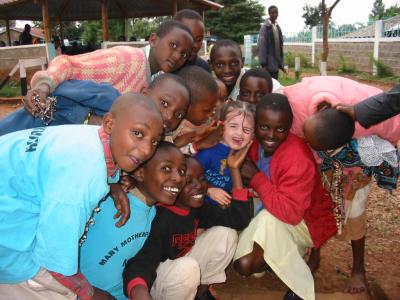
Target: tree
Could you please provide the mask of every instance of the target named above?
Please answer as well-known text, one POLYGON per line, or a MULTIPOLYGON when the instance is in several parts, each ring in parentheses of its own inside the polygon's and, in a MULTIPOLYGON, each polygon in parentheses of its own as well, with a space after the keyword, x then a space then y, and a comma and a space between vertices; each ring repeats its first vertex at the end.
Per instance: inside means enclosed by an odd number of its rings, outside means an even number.
POLYGON ((333 4, 329 7, 326 6, 325 0, 322 0, 318 6, 313 8, 307 5, 303 9, 305 13, 303 14, 303 18, 305 18, 305 24, 312 27, 318 24, 320 22, 315 22, 318 20, 317 16, 319 16, 319 21, 322 21, 323 29, 322 40, 323 38, 323 51, 321 57, 321 74, 326 76, 327 60, 329 54, 328 33, 329 21, 333 10, 340 1, 341 0, 335 0, 333 4))
POLYGON ((143 39, 147 40, 151 33, 155 32, 160 24, 165 21, 171 19, 171 17, 158 17, 154 18, 135 18, 133 22, 132 35, 134 37, 138 40, 143 39))
POLYGON ((370 17, 371 16, 373 20, 378 20, 382 19, 383 16, 385 11, 385 6, 382 0, 375 0, 373 6, 371 13, 370 17))
POLYGON ((239 43, 243 43, 243 35, 257 33, 260 27, 264 13, 264 7, 255 0, 216 0, 225 7, 217 11, 207 11, 205 14, 205 20, 206 30, 211 32, 211 34, 216 35, 221 38, 231 39, 239 43))
POLYGON ((386 19, 397 15, 400 14, 400 7, 396 4, 386 9, 385 8, 384 3, 383 5, 382 0, 376 0, 374 3, 373 8, 370 15, 369 16, 369 20, 372 21, 384 19, 386 19))
MULTIPOLYGON (((63 33, 63 38, 65 38, 71 40, 79 39, 82 34, 84 29, 81 22, 71 21, 64 21, 63 23, 62 21, 63 33)), ((55 24, 57 25, 51 26, 51 35, 54 36, 59 36, 60 34, 60 28, 59 24, 55 24)), ((35 21, 32 23, 34 23, 33 27, 44 29, 43 22, 39 21, 35 21)))

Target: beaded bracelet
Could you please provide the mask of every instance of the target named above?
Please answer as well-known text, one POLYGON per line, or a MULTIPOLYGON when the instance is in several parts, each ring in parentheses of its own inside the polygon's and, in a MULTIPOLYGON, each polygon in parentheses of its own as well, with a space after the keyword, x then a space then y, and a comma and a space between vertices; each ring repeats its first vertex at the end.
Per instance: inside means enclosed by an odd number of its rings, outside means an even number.
POLYGON ((33 93, 32 98, 33 111, 33 115, 38 117, 42 120, 45 125, 47 125, 55 118, 53 118, 56 107, 57 102, 56 97, 47 97, 46 100, 46 104, 44 108, 42 107, 39 94, 37 93, 33 93))

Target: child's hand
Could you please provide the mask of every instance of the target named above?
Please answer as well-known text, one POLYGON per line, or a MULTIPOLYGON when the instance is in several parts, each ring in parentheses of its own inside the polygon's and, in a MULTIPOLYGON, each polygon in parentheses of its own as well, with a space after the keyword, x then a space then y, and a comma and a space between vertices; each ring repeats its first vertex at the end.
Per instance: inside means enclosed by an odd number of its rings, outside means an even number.
POLYGON ((249 159, 246 159, 241 168, 241 176, 246 185, 248 185, 248 184, 254 176, 255 174, 259 172, 259 170, 255 164, 254 162, 249 159))
POLYGON ((124 192, 126 192, 126 193, 134 186, 135 182, 133 177, 127 173, 123 171, 122 170, 120 180, 120 184, 124 192))
POLYGON ((115 299, 112 295, 105 291, 100 289, 93 286, 94 293, 91 299, 94 300, 115 300, 115 299))
POLYGON ((114 183, 116 184, 110 184, 110 193, 115 205, 117 212, 114 216, 114 219, 121 217, 119 221, 116 224, 117 228, 122 226, 126 223, 130 216, 130 205, 129 200, 126 194, 119 183, 114 183))
POLYGON ((44 110, 45 106, 46 108, 46 99, 50 93, 50 89, 48 85, 46 84, 40 84, 37 88, 29 90, 26 95, 23 99, 22 101, 24 106, 25 111, 26 111, 30 114, 35 117, 38 117, 35 112, 35 109, 33 104, 32 99, 34 95, 38 95, 40 98, 40 104, 44 110))
POLYGON ((334 106, 335 109, 346 114, 347 115, 352 118, 352 120, 356 121, 356 119, 355 110, 353 105, 347 105, 339 103, 334 106))
POLYGON ((252 140, 247 146, 242 149, 235 152, 234 150, 231 150, 229 155, 227 159, 227 164, 230 169, 237 169, 241 167, 246 157, 248 151, 251 146, 252 142, 252 140))
POLYGON ((213 127, 209 129, 209 134, 197 142, 196 141, 197 149, 199 150, 206 149, 214 146, 220 141, 221 141, 223 133, 222 127, 213 127))
POLYGON ((208 188, 207 193, 208 196, 221 205, 229 205, 231 202, 231 195, 222 189, 220 188, 210 187, 212 188, 208 188))

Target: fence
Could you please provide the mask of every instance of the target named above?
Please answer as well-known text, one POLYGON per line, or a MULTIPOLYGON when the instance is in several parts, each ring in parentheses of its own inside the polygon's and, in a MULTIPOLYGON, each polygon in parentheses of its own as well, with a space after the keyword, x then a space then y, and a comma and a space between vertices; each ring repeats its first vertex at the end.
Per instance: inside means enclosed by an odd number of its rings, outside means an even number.
MULTIPOLYGON (((391 18, 368 23, 358 23, 350 25, 344 25, 337 28, 329 28, 328 34, 329 44, 328 68, 336 68, 344 61, 354 69, 359 71, 370 72, 375 75, 377 72, 375 64, 372 63, 372 58, 380 61, 389 66, 395 75, 400 75, 400 15, 391 18)), ((322 27, 318 26, 309 30, 305 30, 295 33, 284 33, 284 49, 285 53, 290 53, 294 55, 300 55, 304 60, 308 60, 313 66, 319 64, 320 59, 322 52, 322 27)), ((257 54, 256 48, 258 35, 246 35, 244 38, 244 49, 245 63, 250 65, 257 54)))

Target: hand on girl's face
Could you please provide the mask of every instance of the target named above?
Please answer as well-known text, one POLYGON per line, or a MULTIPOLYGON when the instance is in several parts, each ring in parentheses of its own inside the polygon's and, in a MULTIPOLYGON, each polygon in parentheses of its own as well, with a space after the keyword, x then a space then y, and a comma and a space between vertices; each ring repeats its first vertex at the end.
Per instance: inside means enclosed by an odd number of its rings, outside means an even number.
POLYGON ((229 168, 233 169, 237 169, 241 167, 246 157, 248 151, 251 146, 252 142, 250 142, 247 146, 242 149, 237 151, 231 150, 229 155, 227 159, 227 164, 229 168))

